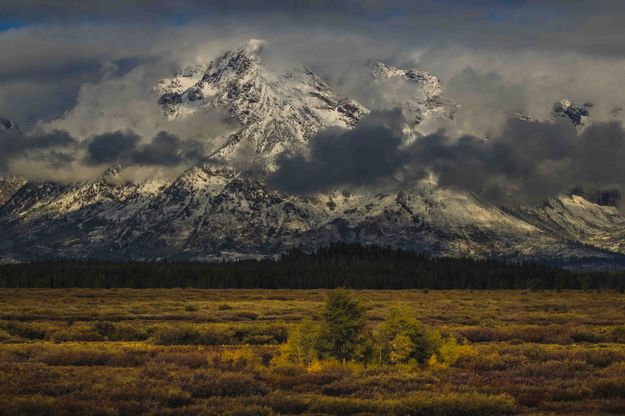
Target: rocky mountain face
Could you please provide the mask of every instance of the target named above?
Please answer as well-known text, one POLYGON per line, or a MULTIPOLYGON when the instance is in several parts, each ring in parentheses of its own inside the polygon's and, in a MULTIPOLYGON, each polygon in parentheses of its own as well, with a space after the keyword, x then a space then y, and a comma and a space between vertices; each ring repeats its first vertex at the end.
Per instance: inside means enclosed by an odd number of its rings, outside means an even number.
POLYGON ((442 83, 436 76, 418 69, 402 69, 380 62, 372 62, 371 67, 372 83, 377 93, 383 96, 379 99, 388 107, 395 107, 401 109, 405 120, 402 129, 405 136, 411 140, 420 136, 425 123, 442 119, 448 119, 453 120, 458 106, 444 97, 442 83))
POLYGON ((8 201, 10 200, 17 190, 21 188, 26 182, 26 181, 20 178, 12 177, 0 177, 0 206, 4 205, 8 201))
POLYGON ((206 108, 223 108, 245 127, 230 137, 222 149, 218 150, 216 156, 228 159, 242 143, 249 145, 258 153, 267 156, 274 156, 284 151, 305 152, 307 140, 321 128, 334 126, 344 128, 353 127, 368 110, 353 100, 340 96, 309 70, 295 70, 291 72, 271 72, 262 61, 263 40, 251 40, 237 48, 228 52, 206 66, 198 65, 186 68, 173 78, 160 81, 158 88, 160 95, 159 102, 169 118, 182 118, 206 108))
MULTIPOLYGON (((384 193, 363 190, 352 193, 342 189, 310 196, 285 195, 268 186, 264 173, 241 172, 225 164, 244 143, 269 161, 282 152, 306 153, 308 140, 323 127, 352 128, 371 110, 339 94, 306 68, 287 72, 271 71, 262 59, 263 42, 253 40, 205 65, 187 67, 172 78, 158 83, 158 100, 167 116, 176 120, 213 108, 225 109, 242 126, 212 158, 189 169, 172 182, 129 183, 121 179, 121 167, 112 167, 94 181, 71 184, 29 182, 16 178, 0 178, 0 261, 24 261, 46 258, 162 259, 225 260, 278 255, 296 247, 310 250, 338 241, 396 246, 441 255, 531 259, 573 266, 601 267, 625 264, 625 244, 620 243, 625 232, 625 220, 614 206, 604 206, 576 194, 564 195, 537 207, 499 208, 467 193, 441 188, 431 181, 423 181, 403 190, 384 193)), ((371 83, 400 83, 403 93, 388 99, 391 106, 400 107, 406 117, 406 137, 418 139, 420 126, 436 117, 452 118, 456 105, 446 99, 440 81, 432 75, 416 69, 406 70, 375 62, 371 68, 371 83)))
POLYGON ((585 103, 582 105, 577 105, 566 98, 555 103, 551 113, 555 117, 560 117, 569 121, 576 126, 583 126, 593 106, 589 103, 585 103))

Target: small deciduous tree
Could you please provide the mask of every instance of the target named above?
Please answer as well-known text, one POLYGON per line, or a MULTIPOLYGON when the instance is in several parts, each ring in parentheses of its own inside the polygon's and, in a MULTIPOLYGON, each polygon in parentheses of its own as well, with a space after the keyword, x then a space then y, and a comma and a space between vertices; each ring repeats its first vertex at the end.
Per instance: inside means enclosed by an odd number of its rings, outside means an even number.
POLYGON ((343 361, 347 361, 363 357, 363 346, 367 344, 365 335, 366 325, 366 311, 361 301, 346 289, 334 289, 329 295, 324 309, 319 342, 319 351, 322 357, 331 357, 343 361))
POLYGON ((439 332, 425 327, 415 318, 411 316, 404 311, 397 309, 393 309, 383 324, 380 325, 377 335, 378 351, 378 360, 382 363, 390 363, 394 364, 405 363, 425 363, 432 355, 436 353, 442 343, 442 339, 439 332))
POLYGON ((319 340, 320 326, 316 323, 309 320, 305 320, 290 331, 287 342, 283 348, 282 352, 288 360, 310 366, 317 358, 317 352, 319 340))
POLYGON ((411 358, 411 355, 415 348, 414 344, 408 336, 404 334, 398 334, 395 338, 390 341, 389 350, 389 361, 393 364, 399 364, 408 362, 411 358))

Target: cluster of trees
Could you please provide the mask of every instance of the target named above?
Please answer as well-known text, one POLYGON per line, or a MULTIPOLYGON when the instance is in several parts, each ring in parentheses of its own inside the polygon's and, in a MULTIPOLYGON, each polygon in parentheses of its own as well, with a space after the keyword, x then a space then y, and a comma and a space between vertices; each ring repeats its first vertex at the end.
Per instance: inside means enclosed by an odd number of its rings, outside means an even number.
POLYGON ((458 345, 455 338, 444 339, 438 331, 426 327, 408 313, 399 309, 392 309, 385 321, 373 332, 366 326, 366 309, 360 300, 345 289, 335 289, 329 295, 322 316, 322 320, 318 323, 308 320, 303 322, 292 329, 281 354, 290 361, 309 366, 321 360, 335 359, 342 362, 354 361, 384 365, 415 365, 440 361, 446 364, 452 364, 458 357, 461 352, 471 348, 458 345))
POLYGON ((409 289, 418 288, 441 289, 526 289, 531 286, 542 289, 612 289, 625 286, 625 274, 608 272, 583 275, 545 265, 530 263, 509 263, 497 261, 460 258, 440 258, 398 249, 354 244, 334 244, 313 253, 294 251, 276 260, 270 259, 215 263, 183 262, 130 262, 68 261, 0 265, 0 287, 27 287, 160 288, 184 287, 205 288, 230 288, 305 289, 347 287, 358 289, 409 289))

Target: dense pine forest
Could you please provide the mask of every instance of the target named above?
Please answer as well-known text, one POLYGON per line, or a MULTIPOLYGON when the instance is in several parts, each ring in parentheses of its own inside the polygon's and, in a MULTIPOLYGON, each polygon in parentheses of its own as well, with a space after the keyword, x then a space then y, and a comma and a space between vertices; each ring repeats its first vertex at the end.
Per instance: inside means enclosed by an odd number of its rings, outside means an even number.
POLYGON ((85 287, 94 288, 163 288, 182 287, 205 288, 233 288, 302 289, 347 287, 357 289, 535 289, 620 289, 625 283, 625 276, 621 273, 603 273, 582 274, 533 263, 506 263, 497 261, 431 257, 418 253, 388 248, 350 244, 335 244, 312 253, 292 252, 276 260, 250 260, 220 263, 176 262, 131 262, 117 263, 93 261, 57 261, 22 264, 9 264, 0 266, 0 287, 51 288, 85 287))

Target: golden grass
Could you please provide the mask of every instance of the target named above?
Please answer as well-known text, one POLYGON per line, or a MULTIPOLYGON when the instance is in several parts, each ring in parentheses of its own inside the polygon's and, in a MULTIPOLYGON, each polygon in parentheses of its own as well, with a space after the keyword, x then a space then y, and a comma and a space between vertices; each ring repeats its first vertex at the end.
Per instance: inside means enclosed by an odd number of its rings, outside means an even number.
POLYGON ((369 326, 377 327, 392 307, 406 308, 424 323, 440 330, 444 335, 470 340, 472 353, 460 356, 451 367, 434 363, 419 368, 367 366, 361 364, 325 362, 306 368, 277 359, 289 328, 306 318, 319 319, 326 291, 167 289, 163 290, 101 289, 4 289, 0 291, 0 415, 196 415, 355 414, 440 415, 550 414, 573 415, 625 414, 625 296, 617 293, 489 291, 358 291, 368 310, 369 326))

